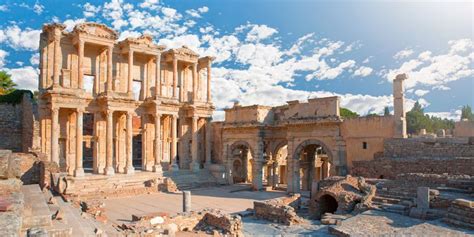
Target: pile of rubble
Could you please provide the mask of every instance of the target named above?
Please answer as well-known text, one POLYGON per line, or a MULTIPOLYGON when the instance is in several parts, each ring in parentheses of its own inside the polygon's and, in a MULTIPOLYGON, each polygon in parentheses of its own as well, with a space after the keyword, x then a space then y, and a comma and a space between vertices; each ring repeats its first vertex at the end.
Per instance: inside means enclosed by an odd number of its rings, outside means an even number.
POLYGON ((106 204, 101 201, 97 200, 90 200, 86 201, 80 201, 79 205, 82 211, 82 215, 89 215, 93 217, 96 220, 103 223, 107 223, 108 220, 106 215, 105 214, 105 205, 106 204))
POLYGON ((4 179, 0 181, 0 236, 19 236, 22 226, 22 214, 24 207, 24 198, 22 193, 20 189, 22 184, 19 179, 4 179))
POLYGON ((125 235, 129 235, 138 234, 143 235, 152 234, 173 235, 179 232, 190 232, 211 234, 215 236, 242 236, 242 222, 240 216, 235 215, 225 214, 218 210, 212 209, 205 209, 201 211, 194 211, 182 213, 173 216, 169 216, 165 213, 155 213, 142 216, 132 216, 133 224, 123 224, 119 227, 125 235))
POLYGON ((175 193, 179 192, 179 190, 175 182, 170 178, 165 178, 163 183, 158 186, 158 189, 163 192, 175 193))
POLYGON ((291 196, 272 199, 265 201, 254 201, 254 207, 255 217, 268 220, 273 222, 282 223, 289 226, 295 224, 299 224, 303 222, 303 219, 299 217, 296 213, 295 209, 299 206, 301 201, 299 193, 291 196))

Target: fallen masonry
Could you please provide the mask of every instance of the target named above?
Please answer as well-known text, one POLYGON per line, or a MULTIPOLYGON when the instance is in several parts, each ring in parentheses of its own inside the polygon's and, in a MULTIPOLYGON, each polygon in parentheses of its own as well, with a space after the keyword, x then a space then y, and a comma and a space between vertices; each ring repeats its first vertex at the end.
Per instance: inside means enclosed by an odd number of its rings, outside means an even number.
POLYGON ((301 201, 299 193, 288 197, 284 197, 272 199, 265 201, 254 201, 254 207, 255 217, 271 221, 272 222, 282 223, 286 225, 293 225, 302 223, 303 219, 298 216, 295 210, 300 204, 301 201))

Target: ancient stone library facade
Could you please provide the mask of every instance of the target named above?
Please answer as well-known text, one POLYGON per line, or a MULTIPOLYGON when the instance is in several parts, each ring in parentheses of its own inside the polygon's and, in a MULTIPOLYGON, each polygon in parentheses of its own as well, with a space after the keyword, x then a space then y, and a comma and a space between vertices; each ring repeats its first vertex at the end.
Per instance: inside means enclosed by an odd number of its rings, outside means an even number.
MULTIPOLYGON (((95 181, 92 177, 114 177, 115 181, 146 173, 159 178, 179 170, 188 170, 200 175, 212 175, 220 184, 251 183, 255 190, 266 188, 282 188, 291 193, 314 189, 311 185, 329 176, 351 174, 390 175, 390 170, 384 171, 376 170, 378 162, 393 162, 378 159, 384 152, 407 142, 403 87, 407 75, 399 74, 393 81, 394 115, 372 116, 344 119, 340 115, 340 97, 312 98, 306 102, 288 101, 286 105, 271 107, 258 105, 242 106, 237 103, 225 110, 225 122, 210 122, 214 108, 211 96, 211 69, 212 57, 201 57, 187 47, 168 49, 154 43, 152 37, 147 35, 118 41, 117 32, 102 24, 81 23, 68 33, 62 24, 50 24, 43 27, 40 44, 40 68, 38 105, 33 105, 23 102, 19 108, 0 110, 21 123, 5 122, 10 128, 0 124, 0 131, 15 135, 10 139, 2 139, 0 148, 21 151, 35 150, 45 154, 49 161, 58 164, 59 172, 71 179, 95 181)), ((469 121, 456 124, 455 135, 461 137, 474 136, 474 124, 469 121)), ((447 143, 436 148, 448 152, 455 146, 465 147, 467 156, 471 156, 472 145, 464 140, 459 143, 447 143)))

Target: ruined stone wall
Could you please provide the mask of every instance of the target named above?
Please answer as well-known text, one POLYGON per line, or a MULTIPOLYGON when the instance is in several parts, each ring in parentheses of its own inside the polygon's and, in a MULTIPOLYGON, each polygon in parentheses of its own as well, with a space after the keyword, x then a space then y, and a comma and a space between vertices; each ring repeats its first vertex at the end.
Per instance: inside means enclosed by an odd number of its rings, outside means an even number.
POLYGON ((455 123, 454 133, 454 137, 474 137, 474 121, 459 121, 455 123))
POLYGON ((212 161, 215 163, 221 164, 224 162, 224 158, 222 153, 223 145, 222 136, 223 126, 223 122, 213 122, 212 125, 212 149, 211 153, 212 161))
POLYGON ((398 174, 409 173, 443 174, 447 173, 451 175, 467 175, 474 176, 474 158, 470 158, 399 158, 395 159, 391 158, 382 158, 369 161, 354 161, 353 166, 350 173, 355 176, 360 176, 372 178, 378 178, 395 179, 398 174))
POLYGON ((225 117, 225 121, 228 123, 237 123, 252 122, 269 123, 273 123, 273 112, 271 107, 255 105, 251 106, 247 106, 243 107, 238 105, 234 105, 234 107, 226 110, 225 117))
POLYGON ((394 116, 371 116, 369 117, 362 117, 350 119, 345 119, 341 127, 341 133, 346 144, 347 160, 349 168, 351 167, 353 161, 368 160, 374 159, 374 155, 378 153, 382 153, 384 148, 384 138, 392 138, 394 135, 394 116))
POLYGON ((24 93, 21 103, 17 104, 5 103, 0 103, 0 134, 4 136, 0 136, 0 149, 6 149, 18 152, 22 151, 26 152, 31 148, 39 148, 39 124, 37 120, 37 106, 33 104, 31 99, 27 93, 24 93))
POLYGON ((288 101, 288 108, 284 112, 284 116, 281 116, 280 119, 297 118, 321 117, 330 116, 339 116, 339 97, 327 97, 323 98, 318 98, 308 99, 308 103, 301 103, 298 101, 288 101))
POLYGON ((409 139, 386 139, 384 143, 384 156, 387 157, 427 157, 474 157, 474 144, 469 143, 468 139, 456 138, 411 138, 409 139))

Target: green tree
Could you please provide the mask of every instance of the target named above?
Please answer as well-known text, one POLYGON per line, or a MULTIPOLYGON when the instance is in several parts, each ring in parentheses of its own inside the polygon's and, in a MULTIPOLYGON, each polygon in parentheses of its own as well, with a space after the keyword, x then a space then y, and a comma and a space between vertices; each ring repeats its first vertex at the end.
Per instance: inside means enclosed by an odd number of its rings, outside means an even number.
POLYGON ((461 115, 461 120, 466 119, 469 121, 474 121, 474 113, 473 115, 472 110, 470 106, 468 105, 464 106, 463 105, 461 112, 462 110, 461 115))
POLYGON ((350 110, 346 108, 342 108, 341 106, 340 111, 340 116, 345 119, 350 118, 354 118, 359 117, 359 113, 358 115, 357 113, 350 110))
POLYGON ((13 87, 18 86, 12 81, 11 77, 12 76, 5 71, 0 71, 0 95, 3 95, 8 94, 16 89, 13 87))
POLYGON ((443 119, 438 117, 426 115, 424 114, 424 110, 418 102, 416 102, 412 109, 406 113, 407 125, 407 132, 411 134, 417 134, 422 129, 426 129, 427 132, 435 132, 441 129, 454 129, 454 120, 443 119))
POLYGON ((390 115, 390 111, 388 106, 387 105, 384 109, 384 116, 386 116, 390 115))

